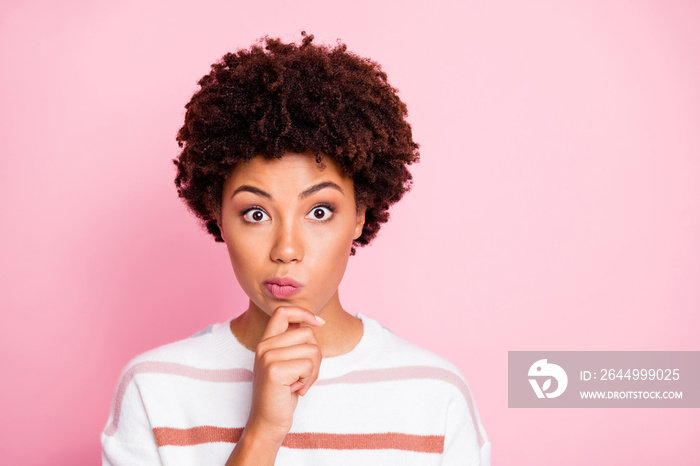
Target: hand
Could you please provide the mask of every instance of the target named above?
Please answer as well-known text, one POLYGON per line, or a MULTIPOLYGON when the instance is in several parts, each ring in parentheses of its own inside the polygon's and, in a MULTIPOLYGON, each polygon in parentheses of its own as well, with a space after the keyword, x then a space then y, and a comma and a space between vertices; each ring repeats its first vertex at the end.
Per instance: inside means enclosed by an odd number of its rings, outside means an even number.
POLYGON ((303 323, 313 327, 320 327, 325 323, 309 311, 301 308, 281 306, 274 311, 257 346, 253 375, 253 394, 251 410, 246 428, 248 432, 263 436, 266 440, 281 443, 291 427, 299 395, 304 395, 318 378, 322 356, 319 344, 311 328, 299 326, 303 323))

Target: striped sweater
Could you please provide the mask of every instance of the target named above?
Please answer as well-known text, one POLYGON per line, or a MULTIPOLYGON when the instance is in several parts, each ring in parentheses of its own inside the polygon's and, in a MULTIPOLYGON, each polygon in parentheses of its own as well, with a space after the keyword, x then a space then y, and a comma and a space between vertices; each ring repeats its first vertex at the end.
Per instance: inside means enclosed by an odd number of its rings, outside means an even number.
MULTIPOLYGON (((304 397, 299 399, 291 428, 277 456, 276 465, 490 465, 490 445, 467 385, 458 370, 447 361, 396 336, 373 320, 358 314, 363 323, 363 336, 352 352, 322 360, 319 378, 304 397)), ((239 343, 226 322, 209 327, 190 338, 154 349, 135 358, 125 368, 116 389, 108 422, 102 434, 103 465, 224 465, 247 422, 251 402, 254 353, 239 343)))

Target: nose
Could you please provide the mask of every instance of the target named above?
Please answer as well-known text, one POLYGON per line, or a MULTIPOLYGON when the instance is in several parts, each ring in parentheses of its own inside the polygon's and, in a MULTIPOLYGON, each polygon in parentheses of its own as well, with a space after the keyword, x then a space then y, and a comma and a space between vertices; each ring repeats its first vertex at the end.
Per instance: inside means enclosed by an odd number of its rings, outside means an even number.
POLYGON ((301 226, 292 221, 280 223, 274 234, 275 238, 270 253, 271 261, 285 263, 298 262, 302 260, 304 256, 304 248, 303 235, 301 231, 301 226))

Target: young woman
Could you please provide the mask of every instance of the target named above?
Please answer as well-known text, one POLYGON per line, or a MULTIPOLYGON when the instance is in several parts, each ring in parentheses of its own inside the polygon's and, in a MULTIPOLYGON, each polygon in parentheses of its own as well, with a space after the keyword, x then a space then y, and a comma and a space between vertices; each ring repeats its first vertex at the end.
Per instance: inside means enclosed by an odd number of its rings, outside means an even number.
POLYGON ((178 141, 183 150, 176 161, 178 193, 216 239, 226 244, 236 278, 250 300, 247 310, 231 321, 212 326, 190 338, 152 350, 134 359, 123 371, 102 440, 104 464, 222 465, 399 464, 422 465, 489 465, 491 448, 464 378, 450 362, 399 338, 362 313, 352 315, 342 308, 337 290, 355 247, 369 244, 388 217, 388 209, 410 188, 411 176, 406 167, 419 159, 406 116, 406 108, 378 64, 348 52, 343 44, 333 48, 312 44, 313 36, 304 35, 300 45, 274 39, 223 57, 200 82, 201 88, 191 99, 178 141))

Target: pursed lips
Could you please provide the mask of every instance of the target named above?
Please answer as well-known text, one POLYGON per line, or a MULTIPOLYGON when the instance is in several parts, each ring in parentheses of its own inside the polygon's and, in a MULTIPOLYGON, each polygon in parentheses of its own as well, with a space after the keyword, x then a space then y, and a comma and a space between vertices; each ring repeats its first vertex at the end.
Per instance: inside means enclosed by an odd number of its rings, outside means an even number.
POLYGON ((301 290, 302 285, 293 279, 286 277, 280 277, 267 280, 264 283, 267 288, 274 298, 281 299, 287 298, 295 294, 301 290))

